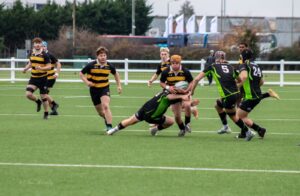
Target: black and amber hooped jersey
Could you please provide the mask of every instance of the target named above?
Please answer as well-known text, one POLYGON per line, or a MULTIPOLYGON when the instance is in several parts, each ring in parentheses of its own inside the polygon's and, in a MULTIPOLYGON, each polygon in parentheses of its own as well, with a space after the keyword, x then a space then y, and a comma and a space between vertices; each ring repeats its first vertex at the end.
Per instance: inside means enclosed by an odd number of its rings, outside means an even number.
POLYGON ((116 70, 114 66, 110 63, 108 61, 105 65, 101 65, 96 62, 98 61, 92 61, 84 67, 81 71, 81 73, 86 74, 87 74, 87 79, 95 84, 94 88, 103 88, 109 86, 109 75, 111 72, 114 76, 116 74, 116 70))
POLYGON ((187 81, 189 83, 193 81, 193 78, 189 70, 185 68, 183 68, 178 71, 177 72, 173 71, 171 67, 168 68, 162 72, 161 79, 160 77, 160 82, 165 83, 170 86, 172 86, 176 83, 180 81, 187 81))
POLYGON ((47 76, 47 71, 45 70, 38 70, 35 68, 39 66, 41 67, 45 67, 49 62, 50 64, 50 59, 48 55, 43 50, 42 52, 38 54, 32 53, 29 56, 29 61, 30 59, 32 69, 31 70, 31 74, 33 78, 38 78, 47 76))
POLYGON ((56 57, 49 53, 47 53, 50 59, 51 67, 51 69, 47 71, 47 79, 50 80, 55 79, 54 75, 55 75, 56 72, 55 69, 56 64, 58 61, 56 57))
POLYGON ((165 70, 170 67, 171 63, 169 59, 168 61, 164 62, 161 62, 161 64, 157 66, 156 74, 159 75, 165 70))

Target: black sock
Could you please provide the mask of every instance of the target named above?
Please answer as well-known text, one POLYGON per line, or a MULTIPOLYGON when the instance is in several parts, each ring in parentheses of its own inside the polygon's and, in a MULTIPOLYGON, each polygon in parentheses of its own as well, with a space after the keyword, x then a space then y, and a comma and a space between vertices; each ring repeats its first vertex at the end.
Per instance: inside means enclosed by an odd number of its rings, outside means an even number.
POLYGON ((42 103, 41 102, 40 98, 39 100, 38 98, 35 102, 38 104, 42 103))
POLYGON ((157 127, 159 131, 160 130, 164 129, 164 128, 160 123, 157 127))
POLYGON ((242 130, 246 128, 246 126, 242 120, 240 119, 236 122, 235 123, 236 125, 242 129, 242 130))
POLYGON ((184 130, 185 128, 184 124, 182 123, 178 125, 178 126, 180 130, 184 130))
POLYGON ((256 131, 258 131, 262 128, 261 127, 253 122, 253 125, 250 127, 252 128, 256 131))
POLYGON ((112 128, 112 124, 107 124, 105 125, 109 128, 112 128))
POLYGON ((48 112, 44 112, 45 117, 47 114, 48 116, 48 112))
POLYGON ((190 117, 186 116, 185 117, 185 124, 189 124, 191 120, 191 117, 189 116, 190 117))
POLYGON ((227 125, 226 113, 224 112, 220 113, 219 112, 219 116, 221 120, 223 125, 227 125))
POLYGON ((58 104, 53 100, 51 103, 53 106, 58 104))
POLYGON ((261 93, 260 99, 262 99, 270 97, 270 94, 268 93, 263 93, 262 95, 261 93))
POLYGON ((125 128, 120 122, 118 125, 118 130, 121 130, 125 128))

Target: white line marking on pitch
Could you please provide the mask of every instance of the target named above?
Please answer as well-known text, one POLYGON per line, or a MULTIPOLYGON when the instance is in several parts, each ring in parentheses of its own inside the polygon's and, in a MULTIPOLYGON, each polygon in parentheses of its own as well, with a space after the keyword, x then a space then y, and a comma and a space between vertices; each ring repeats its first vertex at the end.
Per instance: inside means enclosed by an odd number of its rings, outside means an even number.
MULTIPOLYGON (((114 108, 134 108, 138 109, 140 107, 130 106, 124 106, 112 105, 109 107, 114 108)), ((75 105, 75 107, 82 108, 94 108, 94 106, 90 105, 75 105)), ((211 108, 213 107, 209 108, 202 108, 198 107, 199 110, 213 110, 216 108, 211 108)))
POLYGON ((237 172, 258 173, 275 173, 296 174, 300 174, 300 170, 271 170, 249 169, 240 169, 214 168, 210 168, 178 167, 173 167, 151 166, 137 166, 131 165, 133 166, 119 165, 100 165, 78 164, 54 164, 32 163, 12 163, 0 162, 0 165, 4 166, 8 166, 37 167, 60 167, 81 168, 99 168, 120 169, 139 169, 160 170, 168 170, 189 171, 208 171, 229 172, 237 172))
MULTIPOLYGON (((65 114, 61 114, 58 116, 67 117, 84 117, 89 118, 93 117, 98 118, 100 117, 95 114, 95 115, 86 114, 88 115, 77 115, 65 114)), ((281 121, 279 122, 287 121, 291 121, 296 122, 300 121, 300 119, 286 119, 282 118, 280 119, 259 119, 259 121, 281 121)), ((38 114, 27 114, 23 113, 11 114, 5 113, 7 114, 0 114, 0 116, 41 116, 38 114)), ((200 120, 219 120, 221 119, 217 118, 201 117, 197 119, 200 120)), ((116 115, 112 117, 119 118, 127 118, 131 115, 121 116, 116 115)))

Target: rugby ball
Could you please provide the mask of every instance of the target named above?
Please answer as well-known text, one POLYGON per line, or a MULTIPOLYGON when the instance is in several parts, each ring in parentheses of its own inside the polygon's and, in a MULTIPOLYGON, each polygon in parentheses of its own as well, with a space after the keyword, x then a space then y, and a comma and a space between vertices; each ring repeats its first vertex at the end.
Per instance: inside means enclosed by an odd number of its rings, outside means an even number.
POLYGON ((184 90, 188 88, 189 83, 186 81, 180 81, 176 83, 175 84, 175 88, 179 89, 183 89, 184 90))

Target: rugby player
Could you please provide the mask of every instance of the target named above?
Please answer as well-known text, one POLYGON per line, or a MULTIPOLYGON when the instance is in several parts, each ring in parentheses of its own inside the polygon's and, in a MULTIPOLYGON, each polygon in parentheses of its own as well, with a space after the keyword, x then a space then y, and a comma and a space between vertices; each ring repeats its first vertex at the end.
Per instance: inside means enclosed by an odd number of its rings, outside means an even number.
POLYGON ((163 71, 169 67, 171 63, 170 64, 169 49, 167 47, 164 47, 160 48, 160 53, 161 63, 157 66, 156 73, 152 75, 151 79, 148 82, 148 86, 151 86, 152 84, 158 77, 162 72, 163 71))
POLYGON ((28 63, 23 70, 23 73, 26 73, 31 67, 31 77, 26 88, 26 97, 30 100, 35 102, 37 106, 36 112, 37 111, 38 113, 41 109, 41 105, 43 104, 44 112, 43 118, 46 120, 47 119, 49 114, 48 111, 48 107, 49 105, 47 99, 47 71, 51 69, 51 66, 49 56, 43 51, 42 44, 42 39, 37 37, 32 40, 33 45, 33 49, 29 56, 29 61, 28 63), (40 92, 41 101, 39 98, 38 98, 33 94, 38 88, 40 92))
MULTIPOLYGON (((180 55, 172 55, 171 58, 171 66, 162 72, 160 80, 160 84, 162 88, 167 90, 171 93, 173 94, 180 93, 185 94, 187 93, 191 90, 193 78, 189 70, 181 65, 181 61, 182 59, 180 55), (174 88, 175 83, 180 81, 187 81, 189 84, 187 89, 185 90, 179 90, 174 88)), ((190 126, 191 118, 191 99, 187 101, 182 101, 178 98, 177 103, 172 104, 172 110, 174 114, 176 123, 177 123, 180 130, 178 134, 178 136, 184 136, 186 132, 191 132, 191 124, 190 126), (183 106, 185 113, 185 122, 184 124, 181 118, 181 109, 183 106)))
POLYGON ((50 91, 50 89, 52 89, 55 83, 57 78, 58 78, 61 67, 61 63, 59 62, 57 58, 50 53, 49 52, 47 48, 48 45, 46 41, 44 41, 42 42, 43 46, 43 49, 48 55, 50 59, 51 64, 51 68, 48 72, 47 81, 47 88, 48 90, 47 95, 48 95, 47 97, 49 104, 50 107, 52 111, 51 111, 50 115, 58 115, 57 109, 59 106, 59 104, 55 102, 53 98, 49 95, 50 91))
POLYGON ((152 124, 153 124, 157 125, 149 129, 152 136, 156 136, 157 132, 167 128, 173 125, 174 121, 171 117, 164 115, 169 107, 171 105, 177 102, 177 100, 188 100, 190 94, 183 95, 181 94, 170 94, 169 90, 164 89, 164 90, 156 95, 145 103, 135 114, 130 117, 126 119, 121 121, 117 126, 111 129, 107 132, 107 135, 112 135, 118 131, 142 121, 145 121, 152 124))
MULTIPOLYGON (((243 88, 245 93, 242 101, 237 111, 237 116, 244 121, 246 125, 256 131, 261 138, 264 138, 266 131, 266 129, 254 123, 252 119, 248 118, 248 114, 260 103, 262 95, 261 88, 260 88, 264 83, 262 70, 261 67, 254 62, 254 57, 253 52, 249 49, 245 49, 242 53, 244 63, 240 65, 239 71, 240 71, 239 78, 240 76, 241 82, 237 85, 243 88)), ((242 131, 236 138, 244 138, 248 136, 242 131)), ((277 97, 279 98, 276 93, 275 99, 277 97)))
POLYGON ((96 51, 96 55, 97 59, 87 64, 80 72, 80 76, 83 81, 90 89, 90 95, 94 106, 99 115, 104 119, 106 126, 107 131, 112 128, 112 114, 109 106, 110 102, 109 74, 111 73, 114 77, 117 85, 117 90, 119 94, 123 91, 122 90, 119 74, 116 69, 112 64, 107 61, 108 50, 104 47, 100 46, 96 51))
POLYGON ((221 51, 216 51, 215 56, 216 62, 206 68, 196 76, 193 82, 192 94, 194 93, 195 89, 198 85, 199 81, 207 75, 212 74, 217 86, 221 98, 216 100, 215 108, 218 113, 223 126, 220 130, 217 131, 218 134, 230 133, 231 131, 229 127, 227 122, 226 113, 231 119, 243 132, 247 133, 248 137, 245 139, 248 141, 252 139, 252 134, 251 132, 241 119, 237 118, 236 113, 236 103, 239 93, 236 82, 236 79, 238 79, 238 74, 234 68, 225 60, 225 52, 221 51))

